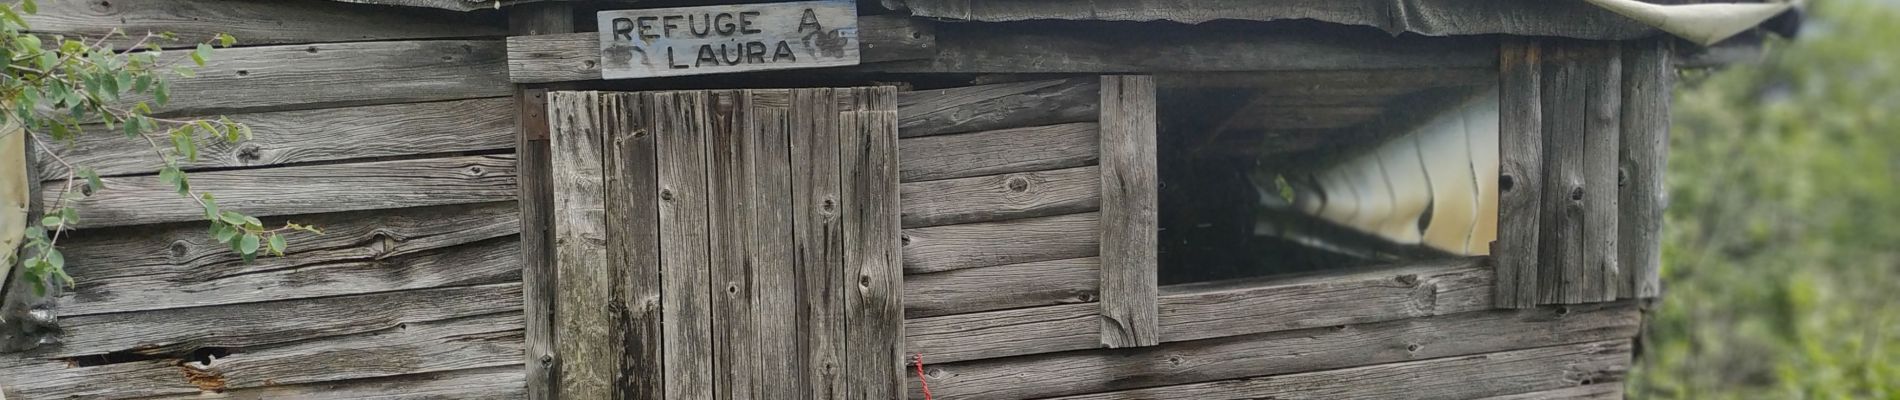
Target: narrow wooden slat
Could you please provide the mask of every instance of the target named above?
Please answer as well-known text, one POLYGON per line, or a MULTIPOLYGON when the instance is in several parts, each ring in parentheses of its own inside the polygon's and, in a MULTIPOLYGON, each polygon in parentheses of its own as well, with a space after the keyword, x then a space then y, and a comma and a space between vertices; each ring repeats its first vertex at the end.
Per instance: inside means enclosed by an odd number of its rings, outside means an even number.
POLYGON ((1624 399, 1624 382, 1612 381, 1608 383, 1598 383, 1553 390, 1489 397, 1479 400, 1613 400, 1624 399))
POLYGON ((155 42, 168 48, 191 47, 204 42, 215 42, 215 34, 224 33, 237 37, 241 45, 261 45, 439 38, 492 37, 506 33, 502 22, 492 14, 466 14, 440 11, 392 10, 320 0, 285 0, 266 2, 235 0, 152 0, 109 2, 63 0, 40 2, 38 13, 23 16, 33 32, 78 37, 99 38, 116 29, 133 36, 125 39, 113 39, 119 48, 125 48, 147 32, 172 32, 180 40, 155 42))
POLYGON ((853 104, 855 111, 840 112, 840 173, 843 183, 845 273, 840 286, 845 294, 846 316, 846 359, 845 378, 851 399, 883 399, 900 397, 904 391, 904 360, 902 356, 903 316, 901 301, 903 250, 898 242, 901 233, 899 208, 897 114, 893 87, 874 87, 838 91, 841 104, 853 104), (851 98, 846 101, 844 93, 850 93, 851 98))
POLYGON ((1101 78, 1101 215, 1100 220, 1102 279, 1100 288, 1102 313, 1102 344, 1111 348, 1149 346, 1159 343, 1159 330, 1156 315, 1158 259, 1158 178, 1156 145, 1155 88, 1152 76, 1106 76, 1101 78))
POLYGON ((1219 30, 1196 26, 1159 24, 1138 26, 1053 24, 1020 26, 1000 30, 986 24, 939 24, 936 57, 922 60, 862 65, 857 69, 872 72, 915 73, 1121 73, 1456 68, 1482 68, 1494 66, 1497 59, 1495 42, 1480 37, 1462 38, 1393 37, 1379 32, 1341 27, 1305 26, 1300 29, 1270 30, 1219 30))
MULTIPOLYGON (((219 50, 205 67, 197 68, 196 77, 173 80, 170 102, 156 110, 165 114, 202 114, 400 103, 505 96, 513 91, 507 81, 504 45, 500 40, 425 40, 245 47, 219 50)), ((174 65, 189 65, 188 52, 166 52, 159 62, 174 65)))
POLYGON ((905 228, 994 221, 1094 211, 1101 207, 1101 170, 1096 167, 1080 167, 1067 169, 906 183, 901 186, 902 221, 905 228))
POLYGON ((1363 1, 1346 2, 1315 0, 1261 2, 1246 0, 1179 0, 1157 3, 1134 0, 1095 0, 1084 5, 1033 0, 995 0, 980 2, 952 0, 899 0, 912 16, 967 21, 993 22, 1047 20, 1126 21, 1166 21, 1195 24, 1218 20, 1272 21, 1311 19, 1328 23, 1376 28, 1395 36, 1406 33, 1428 36, 1462 36, 1496 34, 1524 36, 1556 36, 1614 40, 1638 38, 1655 34, 1653 28, 1604 9, 1568 2, 1472 2, 1457 0, 1363 1))
POLYGON ((785 90, 751 90, 746 92, 747 114, 743 129, 751 144, 750 165, 754 179, 751 222, 748 239, 751 250, 748 262, 752 265, 752 313, 758 321, 758 372, 753 393, 758 398, 798 398, 804 395, 801 388, 805 372, 803 362, 805 358, 799 350, 802 340, 798 333, 800 296, 811 294, 800 290, 795 250, 793 168, 791 141, 791 114, 788 110, 792 92, 785 90))
POLYGON ((924 355, 926 362, 932 364, 1096 348, 1100 347, 1099 304, 1083 303, 910 319, 906 321, 905 349, 910 353, 924 355))
POLYGON ((843 230, 841 215, 841 188, 838 118, 831 88, 792 90, 791 126, 790 139, 792 172, 794 244, 797 256, 796 269, 802 294, 797 331, 802 341, 799 348, 806 372, 802 398, 829 400, 844 399, 844 302, 842 293, 827 290, 837 287, 844 275, 843 230))
POLYGON ((1401 398, 1431 400, 1451 400, 1493 395, 1515 390, 1557 388, 1575 385, 1578 379, 1620 379, 1628 369, 1632 350, 1627 339, 1494 353, 1466 357, 1445 358, 1286 375, 1200 383, 1063 397, 1056 399, 1067 400, 1150 398, 1236 399, 1268 398, 1401 398))
POLYGON ((1501 46, 1500 77, 1500 181, 1499 236, 1490 252, 1496 262, 1495 305, 1506 308, 1529 308, 1539 304, 1539 253, 1544 151, 1540 76, 1543 62, 1540 48, 1536 43, 1522 39, 1506 39, 1501 46))
POLYGON ((1584 298, 1582 233, 1585 192, 1584 184, 1585 125, 1587 82, 1573 42, 1546 42, 1541 44, 1545 61, 1540 82, 1540 105, 1543 111, 1544 159, 1539 241, 1539 285, 1540 303, 1549 304, 1582 302, 1584 298))
MULTIPOLYGON (((272 216, 516 200, 516 164, 513 155, 452 157, 345 164, 296 166, 264 169, 200 172, 190 175, 192 189, 216 193, 219 207, 256 216, 272 216), (269 186, 254 183, 273 182, 269 186)), ((205 216, 198 204, 152 176, 104 178, 107 189, 77 202, 81 228, 134 225, 201 220, 205 216)), ((49 199, 57 198, 62 185, 49 185, 41 191, 49 199)))
POLYGON ((226 245, 206 236, 203 225, 190 223, 94 231, 61 239, 61 247, 78 287, 61 295, 57 308, 62 317, 368 293, 446 286, 497 283, 519 279, 519 250, 508 237, 521 229, 513 201, 470 205, 380 210, 264 219, 272 227, 287 220, 322 227, 324 235, 293 234, 285 256, 260 258, 248 263, 226 245))
POLYGON ((551 128, 550 137, 556 282, 555 305, 555 349, 563 358, 557 388, 560 397, 590 398, 610 396, 622 343, 613 341, 614 315, 610 308, 620 284, 616 271, 607 263, 608 223, 605 217, 603 138, 616 126, 608 120, 618 117, 600 110, 601 97, 599 92, 555 92, 548 95, 548 117, 551 128))
POLYGON ((1047 80, 900 92, 897 98, 900 135, 905 138, 1076 122, 1095 121, 1098 117, 1099 79, 1092 77, 1055 80, 1047 80))
POLYGON ((1588 59, 1582 60, 1587 78, 1586 98, 1580 99, 1586 103, 1583 171, 1585 196, 1583 206, 1582 254, 1583 258, 1585 291, 1582 300, 1589 302, 1614 301, 1617 297, 1619 269, 1618 228, 1620 126, 1622 79, 1621 47, 1619 43, 1591 43, 1587 48, 1588 59))
POLYGON ((170 400, 205 399, 258 399, 291 398, 319 400, 351 400, 372 397, 391 400, 416 400, 432 398, 448 398, 478 400, 497 400, 518 399, 529 396, 518 366, 481 368, 380 378, 306 384, 268 386, 257 388, 232 390, 221 393, 199 393, 154 398, 170 400))
POLYGON ((1663 217, 1666 188, 1664 184, 1669 136, 1671 97, 1675 74, 1670 62, 1670 45, 1663 39, 1629 43, 1624 50, 1624 79, 1622 83, 1621 138, 1621 172, 1628 180, 1619 187, 1618 207, 1619 214, 1617 246, 1619 254, 1621 297, 1652 298, 1660 295, 1661 238, 1659 232, 1663 217))
MULTIPOLYGON (((554 258, 552 179, 549 142, 550 130, 545 89, 518 87, 514 90, 516 128, 515 135, 519 189, 518 195, 523 224, 521 229, 525 312, 526 399, 535 400, 556 399, 559 388, 558 365, 560 358, 555 351, 556 272, 554 258)), ((523 5, 508 11, 509 32, 515 34, 534 34, 572 31, 574 22, 572 5, 556 3, 523 5)), ((614 207, 609 201, 609 213, 614 207)))
POLYGON ((1094 302, 1098 297, 1100 266, 1099 257, 1083 258, 993 266, 905 276, 904 308, 907 319, 1049 305, 1094 302))
MULTIPOLYGON (((599 34, 590 32, 517 36, 507 38, 508 79, 516 83, 539 83, 601 79, 599 34)), ((860 16, 858 23, 861 63, 870 63, 927 58, 935 55, 935 26, 927 21, 894 15, 860 16)))
POLYGON ((707 115, 710 125, 706 171, 711 265, 709 283, 712 289, 712 336, 715 396, 720 399, 752 399, 756 375, 760 370, 756 337, 760 335, 751 303, 753 288, 750 236, 753 195, 753 181, 749 155, 755 146, 741 129, 749 120, 749 98, 739 91, 708 91, 707 115))
MULTIPOLYGON (((215 168, 255 167, 314 162, 506 149, 514 146, 516 105, 507 98, 480 99, 228 115, 233 121, 245 123, 256 133, 253 139, 235 144, 221 141, 205 141, 198 143, 199 159, 179 163, 187 171, 215 168)), ((88 166, 103 176, 154 174, 163 165, 144 141, 126 140, 118 129, 108 129, 102 125, 88 125, 86 133, 67 143, 56 142, 54 151, 69 163, 88 166)), ((48 156, 40 160, 40 180, 65 179, 67 170, 48 156)))
POLYGON ((1086 213, 982 223, 939 226, 903 230, 904 271, 913 274, 938 272, 959 269, 1095 256, 1099 254, 1101 238, 1097 232, 1101 226, 1099 213, 1086 213))
POLYGON ((915 182, 1077 167, 1095 164, 1099 157, 1099 126, 1092 121, 1054 125, 1013 128, 971 133, 904 139, 900 141, 900 173, 902 182, 915 182))
MULTIPOLYGON (((1555 309, 1481 311, 1379 323, 1305 329, 1167 343, 1152 347, 1113 352, 1094 350, 934 365, 933 394, 940 399, 1028 399, 1305 372, 1612 340, 1627 346, 1629 337, 1636 335, 1640 318, 1630 303, 1613 307, 1572 310, 1566 315, 1555 309)), ((1549 388, 1532 386, 1519 389, 1525 391, 1549 388)))
POLYGON ((656 141, 642 95, 630 93, 609 93, 602 96, 599 108, 603 114, 609 114, 618 125, 606 132, 603 140, 607 150, 605 162, 606 208, 609 240, 606 251, 609 268, 617 272, 621 292, 614 294, 614 299, 620 307, 613 323, 614 339, 624 345, 613 385, 614 398, 656 398, 663 396, 662 351, 662 277, 659 230, 659 192, 656 141))
POLYGON ((660 198, 659 218, 662 274, 663 368, 665 399, 709 399, 714 397, 715 367, 713 356, 711 295, 707 284, 711 279, 707 168, 711 133, 709 96, 702 92, 652 92, 643 101, 657 139, 660 198))

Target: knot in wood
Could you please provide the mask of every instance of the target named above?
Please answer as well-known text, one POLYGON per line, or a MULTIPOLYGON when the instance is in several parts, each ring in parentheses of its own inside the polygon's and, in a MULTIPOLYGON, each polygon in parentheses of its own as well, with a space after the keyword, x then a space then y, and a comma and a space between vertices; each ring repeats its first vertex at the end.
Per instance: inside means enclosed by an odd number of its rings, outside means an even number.
POLYGON ((1584 197, 1585 193, 1583 188, 1579 187, 1575 187, 1571 189, 1570 198, 1574 201, 1582 201, 1584 197))
POLYGON ((1501 191, 1506 192, 1513 190, 1514 186, 1514 176, 1507 174, 1501 174, 1499 185, 1501 191))
POLYGON ((236 155, 237 159, 245 163, 252 163, 261 159, 262 147, 254 143, 245 143, 237 147, 236 155))
POLYGON ((1019 193, 1027 191, 1030 185, 1030 184, 1027 178, 1020 176, 1012 176, 1006 180, 1006 188, 1012 192, 1019 193))
POLYGON ((669 189, 662 189, 659 194, 660 199, 663 201, 670 201, 674 200, 673 192, 669 189))
POLYGON ((170 256, 177 261, 176 259, 180 259, 186 257, 189 253, 189 246, 183 239, 172 243, 168 248, 170 256))

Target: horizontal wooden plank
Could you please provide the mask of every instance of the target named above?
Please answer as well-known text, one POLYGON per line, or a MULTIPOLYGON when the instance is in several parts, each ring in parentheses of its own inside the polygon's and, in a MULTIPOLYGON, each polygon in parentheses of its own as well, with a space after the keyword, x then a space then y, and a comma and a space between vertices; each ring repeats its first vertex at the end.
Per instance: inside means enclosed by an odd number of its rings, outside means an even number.
MULTIPOLYGON (((592 80, 601 79, 601 49, 598 32, 575 33, 509 37, 507 41, 508 78, 516 83, 537 83, 592 80)), ((863 16, 859 18, 860 60, 865 63, 925 58, 934 55, 934 27, 926 21, 899 16, 863 16)))
POLYGON ((519 282, 296 300, 83 316, 60 319, 63 332, 61 346, 45 347, 26 354, 31 357, 49 359, 123 352, 136 354, 177 355, 203 348, 227 348, 239 353, 247 348, 272 346, 339 336, 368 333, 426 322, 518 311, 522 308, 519 282))
MULTIPOLYGON (((96 398, 129 398, 149 396, 195 396, 204 392, 331 382, 511 366, 519 376, 522 347, 522 316, 517 310, 442 320, 407 322, 359 334, 235 351, 209 361, 168 359, 65 368, 44 371, 33 380, 19 382, 15 390, 30 398, 79 397, 96 398)), ((382 390, 396 389, 385 385, 382 390)))
POLYGON ((1428 88, 1495 85, 1498 80, 1495 68, 1440 68, 1436 69, 1401 69, 1305 71, 1277 71, 1270 73, 1230 72, 1170 74, 1156 74, 1157 86, 1163 89, 1202 89, 1243 88, 1270 95, 1288 96, 1400 94, 1428 88))
POLYGON ((1426 400, 1449 400, 1466 399, 1526 389, 1562 388, 1596 380, 1618 380, 1628 371, 1632 350, 1628 340, 1618 340, 1369 366, 1344 369, 1140 389, 1056 398, 1062 400, 1096 400, 1141 398, 1194 399, 1210 400, 1272 398, 1281 399, 1325 398, 1400 398, 1426 400))
POLYGON ((527 396, 520 366, 506 366, 395 376, 390 377, 293 385, 281 385, 232 390, 221 393, 207 393, 159 397, 154 400, 219 399, 267 399, 290 398, 314 400, 353 400, 357 399, 400 400, 456 399, 479 400, 504 400, 521 399, 527 396))
POLYGON ((1611 381, 1607 383, 1598 383, 1553 390, 1489 397, 1479 400, 1615 400, 1624 399, 1624 382, 1618 381, 1611 381))
MULTIPOLYGON (((254 131, 254 138, 243 142, 199 141, 198 160, 180 163, 188 171, 214 168, 253 167, 313 162, 506 149, 514 147, 514 105, 507 97, 466 100, 227 115, 232 120, 246 124, 254 131)), ((118 130, 90 124, 84 134, 68 143, 55 142, 53 151, 72 164, 89 167, 104 176, 153 174, 163 165, 147 142, 127 139, 118 130)), ((68 170, 51 157, 38 157, 41 180, 65 179, 68 170)))
POLYGON ((897 97, 900 137, 913 137, 1098 120, 1099 79, 1094 77, 1079 78, 1017 82, 939 89, 900 92, 897 97))
POLYGON ((901 185, 902 223, 905 228, 985 222, 1095 211, 1101 207, 1100 168, 1090 166, 1057 170, 1016 173, 931 181, 905 183, 901 185))
POLYGON ((1056 125, 1028 127, 960 134, 903 139, 899 142, 900 181, 914 182, 1077 167, 1095 164, 1099 158, 1099 127, 1094 121, 1056 125))
POLYGON ((903 230, 903 249, 904 273, 913 274, 939 272, 959 269, 1095 256, 1099 249, 1099 215, 1092 213, 1085 213, 994 222, 907 229, 903 230))
POLYGON ((963 269, 936 273, 907 275, 905 279, 904 307, 907 318, 914 318, 1050 305, 1093 302, 1097 300, 1100 260, 1094 257, 963 269))
POLYGON ((167 47, 189 47, 211 40, 220 32, 236 37, 241 45, 262 45, 440 38, 491 37, 505 35, 505 24, 496 13, 473 14, 438 11, 394 9, 345 4, 322 0, 280 0, 264 2, 241 0, 160 0, 112 1, 57 0, 39 2, 39 13, 23 16, 33 32, 97 38, 117 29, 135 37, 115 40, 122 49, 147 32, 169 32, 177 35, 178 41, 158 43, 167 47))
POLYGON ((1487 37, 1431 38, 1411 36, 1394 38, 1379 31, 1303 24, 1297 29, 1220 29, 1212 27, 1165 24, 1128 24, 1079 26, 1066 24, 1014 25, 1002 30, 991 24, 945 24, 938 26, 938 52, 932 59, 863 65, 857 68, 871 72, 916 73, 1131 73, 1374 69, 1485 68, 1497 63, 1495 41, 1487 37))
POLYGON ((1410 33, 1434 36, 1499 34, 1530 36, 1554 36, 1614 40, 1637 38, 1658 34, 1653 28, 1587 3, 1557 2, 1435 0, 1301 0, 1264 2, 1249 0, 1174 0, 1160 3, 1140 0, 1093 0, 1086 3, 1036 0, 1006 0, 975 2, 960 0, 898 0, 915 16, 986 22, 1039 20, 1168 21, 1196 24, 1220 19, 1231 20, 1272 21, 1308 19, 1340 24, 1376 27, 1390 34, 1410 33))
MULTIPOLYGON (((513 87, 507 82, 504 43, 499 40, 425 40, 310 44, 232 48, 215 51, 207 65, 196 69, 196 77, 174 79, 169 104, 154 109, 163 114, 207 114, 415 102, 507 96, 513 87)), ((167 52, 159 62, 189 65, 186 52, 167 52)))
MULTIPOLYGON (((237 211, 256 216, 271 216, 504 201, 516 199, 515 159, 510 155, 435 158, 343 164, 293 166, 276 168, 200 172, 189 174, 193 190, 214 193, 221 209, 237 211)), ((105 190, 76 202, 83 228, 202 220, 205 214, 198 204, 152 176, 104 178, 105 190)), ((41 192, 48 199, 57 199, 63 186, 51 184, 41 192)))
MULTIPOLYGON (((1490 309, 1491 271, 1475 262, 1388 267, 1287 279, 1255 280, 1163 287, 1157 308, 1163 342, 1180 341, 1297 329, 1378 322, 1490 309)), ((1099 347, 1098 307, 1092 304, 1050 306, 913 319, 906 323, 908 349, 927 354, 937 363, 1095 348, 1099 347)))
MULTIPOLYGON (((937 363, 930 372, 934 395, 940 399, 1015 399, 1038 398, 1293 373, 1612 340, 1625 343, 1638 331, 1640 318, 1632 303, 1602 308, 1563 310, 1553 308, 1521 311, 1481 311, 1396 321, 1284 331, 1169 343, 1126 351, 1087 351, 954 363, 937 363)), ((1527 387, 1522 390, 1541 390, 1549 387, 1527 387)))

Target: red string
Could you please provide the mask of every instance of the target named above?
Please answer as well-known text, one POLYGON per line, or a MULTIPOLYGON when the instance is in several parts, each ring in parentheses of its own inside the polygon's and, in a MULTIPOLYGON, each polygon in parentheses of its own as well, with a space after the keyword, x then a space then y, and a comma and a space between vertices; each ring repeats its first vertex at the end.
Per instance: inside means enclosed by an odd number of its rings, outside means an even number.
POLYGON ((930 392, 924 369, 921 352, 913 355, 914 358, 916 370, 922 389, 925 400, 932 400, 932 396, 930 392))

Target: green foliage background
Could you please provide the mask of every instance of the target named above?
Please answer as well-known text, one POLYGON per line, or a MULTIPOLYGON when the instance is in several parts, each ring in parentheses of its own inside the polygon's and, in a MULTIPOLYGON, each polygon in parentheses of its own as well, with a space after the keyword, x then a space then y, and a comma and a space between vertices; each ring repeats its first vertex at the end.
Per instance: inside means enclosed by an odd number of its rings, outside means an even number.
POLYGON ((1765 63, 1684 75, 1678 88, 1669 170, 1670 202, 1665 229, 1665 297, 1653 319, 1644 358, 1631 377, 1630 392, 1636 398, 1753 399, 1851 398, 1900 399, 1900 114, 1900 1, 1821 0, 1810 3, 1808 22, 1798 40, 1773 43, 1765 63))

